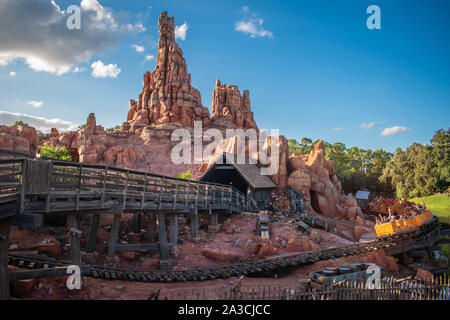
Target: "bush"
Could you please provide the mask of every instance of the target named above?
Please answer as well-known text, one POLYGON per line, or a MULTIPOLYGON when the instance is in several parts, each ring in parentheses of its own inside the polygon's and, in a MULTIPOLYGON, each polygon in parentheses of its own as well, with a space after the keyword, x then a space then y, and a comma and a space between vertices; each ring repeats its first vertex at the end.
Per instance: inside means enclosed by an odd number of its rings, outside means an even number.
POLYGON ((190 180, 194 177, 193 176, 190 169, 186 170, 188 171, 179 174, 175 176, 176 178, 181 179, 190 180))
POLYGON ((13 125, 12 126, 14 127, 28 125, 26 124, 22 121, 15 121, 13 125))
POLYGON ((68 161, 72 161, 72 157, 69 152, 65 147, 61 147, 59 148, 55 146, 51 145, 52 146, 46 145, 42 145, 38 148, 40 148, 40 156, 43 157, 54 159, 64 160, 68 161))

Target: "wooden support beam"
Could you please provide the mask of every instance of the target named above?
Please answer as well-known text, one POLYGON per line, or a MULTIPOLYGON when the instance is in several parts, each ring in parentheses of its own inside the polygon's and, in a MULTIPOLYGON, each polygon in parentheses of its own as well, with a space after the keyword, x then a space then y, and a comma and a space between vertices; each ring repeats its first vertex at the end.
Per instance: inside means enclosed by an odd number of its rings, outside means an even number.
POLYGON ((169 256, 169 252, 167 235, 166 226, 166 214, 164 213, 158 213, 159 232, 160 252, 160 259, 163 261, 168 260, 169 256))
POLYGON ((176 214, 172 214, 170 217, 170 225, 169 238, 169 242, 175 244, 173 245, 177 245, 178 239, 178 215, 176 214))
POLYGON ((101 215, 99 214, 93 214, 91 217, 91 224, 89 234, 89 238, 88 242, 87 251, 89 253, 94 253, 96 248, 97 237, 98 227, 101 215))
POLYGON ((156 240, 156 214, 152 213, 148 214, 147 213, 149 224, 148 223, 147 233, 147 240, 152 243, 154 243, 156 240))
POLYGON ((217 226, 218 224, 218 213, 215 211, 210 210, 211 220, 211 225, 213 226, 217 226))
POLYGON ((81 254, 80 235, 73 231, 74 230, 78 230, 78 218, 77 214, 73 213, 67 215, 67 220, 69 237, 71 252, 71 262, 76 265, 81 265, 81 254))
MULTIPOLYGON (((10 282, 18 280, 37 279, 46 278, 50 278, 63 277, 68 276, 67 271, 68 267, 57 267, 55 268, 39 269, 25 270, 15 271, 10 273, 9 280, 10 282)), ((89 275, 91 267, 88 265, 79 266, 82 275, 89 275)))
MULTIPOLYGON (((145 252, 152 251, 159 251, 160 249, 160 244, 158 243, 153 243, 151 244, 117 244, 116 247, 116 252, 131 251, 145 252)), ((168 243, 167 246, 168 246, 168 250, 169 250, 175 245, 172 243, 168 243)), ((106 244, 103 248, 104 250, 108 248, 107 247, 106 244)))
POLYGON ((190 217, 191 229, 191 236, 192 238, 196 238, 198 237, 199 221, 198 213, 198 209, 195 209, 191 215, 190 217))
POLYGON ((121 221, 121 215, 122 211, 116 211, 115 213, 113 222, 110 234, 108 245, 107 255, 108 257, 112 257, 115 255, 117 242, 119 234, 121 221))
POLYGON ((2 221, 0 225, 0 300, 4 300, 9 299, 10 295, 9 281, 8 262, 8 242, 10 227, 10 225, 2 221))
POLYGON ((132 227, 133 233, 139 233, 141 228, 141 214, 139 213, 133 213, 132 227))

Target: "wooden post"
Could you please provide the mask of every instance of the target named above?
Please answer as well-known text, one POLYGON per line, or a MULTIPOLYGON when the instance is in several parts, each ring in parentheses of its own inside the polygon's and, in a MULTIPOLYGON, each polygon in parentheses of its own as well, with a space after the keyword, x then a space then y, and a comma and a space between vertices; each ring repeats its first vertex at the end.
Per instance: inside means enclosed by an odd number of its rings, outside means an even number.
POLYGON ((3 222, 0 226, 0 300, 4 300, 9 299, 10 295, 9 283, 8 260, 8 242, 10 227, 10 225, 3 222))
POLYGON ((198 209, 195 209, 193 213, 191 213, 190 221, 191 223, 191 236, 192 238, 196 238, 198 237, 199 221, 198 213, 198 209))
POLYGON ((114 218, 111 230, 110 235, 108 246, 107 255, 108 257, 112 257, 115 255, 118 236, 119 236, 120 227, 121 219, 121 215, 122 211, 120 210, 121 211, 116 211, 114 214, 114 218))
POLYGON ((100 218, 101 214, 93 214, 91 218, 91 224, 89 234, 89 238, 88 242, 87 251, 89 253, 94 253, 96 248, 97 236, 97 232, 100 218))
POLYGON ((169 256, 168 241, 167 237, 166 224, 166 220, 165 213, 158 213, 159 232, 160 252, 160 259, 163 261, 168 260, 169 256))
POLYGON ((132 227, 133 233, 139 233, 141 228, 141 214, 139 213, 133 213, 132 227))
POLYGON ((156 241, 156 214, 152 213, 151 213, 147 215, 148 217, 149 225, 148 223, 147 234, 147 240, 151 242, 149 243, 152 243, 156 241))
POLYGON ((71 249, 71 262, 76 265, 80 266, 82 262, 81 261, 81 255, 80 236, 75 232, 71 230, 73 228, 79 231, 78 226, 78 218, 77 214, 73 213, 69 213, 67 217, 68 228, 70 245, 71 249))
POLYGON ((213 226, 217 226, 218 224, 218 213, 216 212, 212 212, 212 210, 210 210, 211 220, 211 225, 213 226))
POLYGON ((172 214, 170 218, 170 225, 169 242, 176 246, 178 241, 178 215, 176 214, 172 214))

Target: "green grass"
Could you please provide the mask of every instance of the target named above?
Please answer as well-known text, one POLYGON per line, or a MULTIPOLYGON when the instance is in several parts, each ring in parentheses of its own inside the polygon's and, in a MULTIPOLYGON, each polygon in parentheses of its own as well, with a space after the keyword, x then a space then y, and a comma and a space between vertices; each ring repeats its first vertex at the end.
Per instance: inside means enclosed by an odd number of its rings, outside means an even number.
MULTIPOLYGON (((434 195, 430 196, 418 198, 412 199, 409 200, 421 204, 423 200, 426 205, 438 218, 440 222, 445 223, 450 227, 450 197, 443 195, 434 195)), ((446 256, 449 261, 448 267, 450 272, 450 244, 442 245, 442 253, 446 256)))
POLYGON ((419 198, 409 199, 414 202, 422 204, 422 202, 425 202, 427 208, 429 208, 442 222, 450 224, 450 197, 442 195, 433 195, 419 198))

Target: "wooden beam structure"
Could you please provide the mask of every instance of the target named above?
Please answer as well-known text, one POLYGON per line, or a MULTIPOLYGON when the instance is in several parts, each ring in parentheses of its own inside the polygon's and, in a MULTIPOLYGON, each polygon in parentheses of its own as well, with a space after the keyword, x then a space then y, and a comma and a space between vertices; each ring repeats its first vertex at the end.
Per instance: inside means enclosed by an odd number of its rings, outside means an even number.
POLYGON ((68 214, 67 219, 69 237, 71 252, 71 259, 72 263, 79 266, 82 263, 81 258, 81 253, 80 236, 81 236, 78 224, 78 215, 75 213, 70 213, 72 214, 68 214))
POLYGON ((196 209, 190 214, 190 219, 191 228, 190 230, 192 239, 193 238, 198 238, 199 223, 199 219, 198 210, 196 209))
POLYGON ((148 213, 150 214, 147 214, 148 219, 147 234, 147 239, 150 243, 154 243, 156 240, 156 214, 152 213, 148 213))
POLYGON ((113 257, 115 255, 118 237, 119 236, 121 220, 122 211, 116 211, 114 216, 114 220, 113 221, 108 244, 107 256, 109 257, 113 257))
POLYGON ((60 160, 48 160, 22 159, 14 159, 0 160, 0 176, 9 178, 7 182, 1 186, 0 206, 3 202, 18 202, 20 212, 41 214, 78 212, 82 214, 88 214, 100 210, 110 210, 116 208, 123 208, 125 212, 133 212, 140 213, 146 210, 154 212, 175 212, 182 213, 194 208, 201 210, 220 210, 224 212, 239 213, 247 210, 247 200, 244 193, 240 192, 232 186, 180 179, 118 168, 69 162, 60 160))
POLYGON ((178 231, 179 227, 178 216, 177 214, 171 214, 170 217, 169 242, 175 245, 177 245, 178 239, 178 231))
POLYGON ((99 214, 93 214, 91 217, 91 223, 90 227, 88 244, 86 252, 90 253, 94 253, 96 248, 98 229, 99 223, 101 215, 99 214))
POLYGON ((168 260, 169 256, 168 240, 167 236, 166 223, 166 214, 164 213, 158 213, 159 233, 160 253, 160 259, 164 261, 168 260))
MULTIPOLYGON (((68 267, 57 267, 55 268, 39 269, 35 269, 15 271, 11 272, 9 278, 10 282, 18 280, 36 279, 47 278, 53 278, 69 276, 67 272, 68 267)), ((82 265, 78 267, 80 267, 81 275, 88 275, 92 267, 88 265, 82 265)))
POLYGON ((8 243, 10 228, 10 224, 6 223, 6 219, 4 220, 0 220, 0 300, 4 300, 9 299, 10 295, 9 281, 8 260, 8 243))

